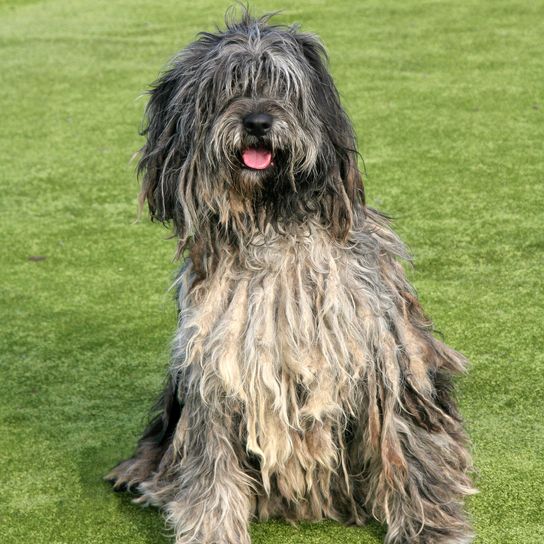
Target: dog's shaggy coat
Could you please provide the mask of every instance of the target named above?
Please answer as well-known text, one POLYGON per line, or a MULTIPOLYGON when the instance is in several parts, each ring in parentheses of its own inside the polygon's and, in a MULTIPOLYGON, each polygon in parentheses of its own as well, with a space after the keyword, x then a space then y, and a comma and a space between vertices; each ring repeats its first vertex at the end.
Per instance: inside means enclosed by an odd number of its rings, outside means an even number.
POLYGON ((452 396, 452 375, 464 371, 465 358, 432 336, 432 330, 398 261, 408 256, 385 218, 365 205, 353 131, 326 67, 324 50, 317 37, 246 15, 228 23, 225 31, 206 33, 180 53, 152 90, 147 112, 146 143, 142 151, 143 194, 155 219, 173 223, 184 264, 176 281, 179 316, 170 374, 155 417, 139 442, 135 456, 117 466, 109 476, 115 488, 137 490, 141 501, 163 507, 175 531, 177 544, 249 544, 249 519, 319 520, 324 517, 361 525, 370 516, 388 525, 387 543, 468 543, 473 538, 462 508, 462 498, 473 491, 469 477, 470 461, 459 414, 452 396), (247 117, 264 112, 273 123, 259 131, 248 129, 247 117), (264 169, 247 168, 244 157, 247 150, 271 160, 264 169))

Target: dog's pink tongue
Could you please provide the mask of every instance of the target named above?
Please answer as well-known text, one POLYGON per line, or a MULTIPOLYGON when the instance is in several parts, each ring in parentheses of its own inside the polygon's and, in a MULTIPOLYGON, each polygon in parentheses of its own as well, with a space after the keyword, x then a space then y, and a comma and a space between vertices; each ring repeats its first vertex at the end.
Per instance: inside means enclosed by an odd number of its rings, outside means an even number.
POLYGON ((242 156, 243 161, 246 166, 253 169, 260 170, 265 169, 269 167, 272 161, 272 156, 271 152, 265 149, 259 148, 248 148, 243 151, 242 156))

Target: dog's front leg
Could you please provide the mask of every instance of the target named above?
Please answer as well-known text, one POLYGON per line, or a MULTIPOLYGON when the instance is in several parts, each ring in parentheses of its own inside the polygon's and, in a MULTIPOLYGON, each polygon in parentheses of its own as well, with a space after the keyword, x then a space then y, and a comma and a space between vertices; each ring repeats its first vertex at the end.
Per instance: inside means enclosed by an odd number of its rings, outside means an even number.
POLYGON ((241 467, 243 451, 237 440, 236 424, 227 407, 211 406, 203 402, 196 393, 188 398, 185 415, 180 421, 174 440, 175 447, 180 449, 180 457, 175 498, 165 506, 169 523, 173 526, 176 536, 176 544, 251 544, 248 530, 251 502, 251 480, 241 467))

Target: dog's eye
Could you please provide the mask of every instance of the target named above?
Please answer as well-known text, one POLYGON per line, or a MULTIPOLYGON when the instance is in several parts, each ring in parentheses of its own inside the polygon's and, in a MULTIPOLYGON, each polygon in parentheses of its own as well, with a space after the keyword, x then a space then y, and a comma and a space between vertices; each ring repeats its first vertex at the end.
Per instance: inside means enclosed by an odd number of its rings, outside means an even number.
POLYGON ((280 77, 277 82, 276 85, 276 92, 279 96, 284 97, 288 94, 288 83, 285 77, 280 77))
POLYGON ((284 73, 276 71, 270 74, 269 80, 269 94, 277 98, 286 99, 290 91, 290 87, 288 79, 284 73))
POLYGON ((244 67, 242 63, 232 67, 228 75, 225 79, 225 90, 228 96, 247 96, 251 95, 253 85, 252 84, 251 78, 244 67))
POLYGON ((236 66, 232 68, 231 73, 231 84, 234 86, 238 85, 241 79, 240 66, 236 66))
POLYGON ((235 66, 231 70, 229 75, 225 78, 225 82, 226 90, 228 94, 234 94, 239 86, 240 84, 241 76, 239 68, 235 66))

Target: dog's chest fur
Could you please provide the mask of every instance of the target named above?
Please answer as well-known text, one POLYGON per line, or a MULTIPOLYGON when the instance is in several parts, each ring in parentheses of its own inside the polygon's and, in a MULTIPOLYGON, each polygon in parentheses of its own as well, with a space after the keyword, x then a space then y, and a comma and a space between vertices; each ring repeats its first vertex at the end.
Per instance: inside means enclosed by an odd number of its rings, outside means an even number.
POLYGON ((396 348, 386 343, 387 315, 395 308, 388 296, 387 277, 379 263, 395 238, 386 239, 391 233, 369 219, 347 244, 335 243, 323 227, 310 224, 289 235, 271 232, 257 237, 240 253, 224 253, 210 276, 194 284, 194 275, 190 262, 180 274, 180 325, 175 341, 174 371, 186 385, 188 395, 199 395, 220 414, 230 410, 239 411, 241 431, 248 452, 259 459, 260 477, 266 491, 277 490, 282 497, 295 501, 317 491, 316 504, 325 505, 332 474, 345 472, 343 455, 348 419, 357 416, 362 403, 360 383, 365 379, 369 361, 380 351, 396 348))

